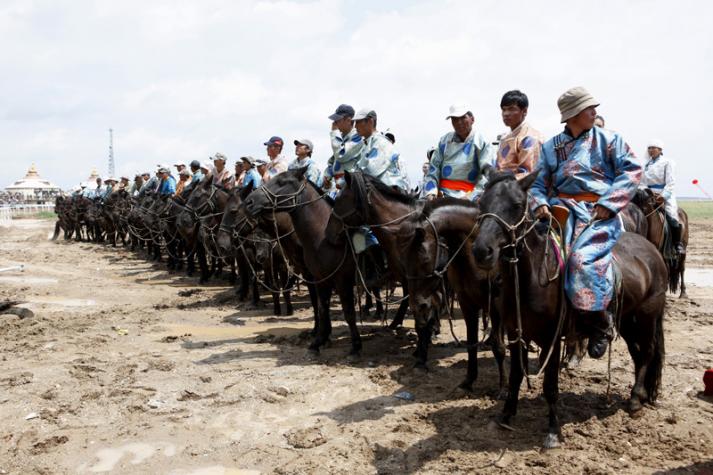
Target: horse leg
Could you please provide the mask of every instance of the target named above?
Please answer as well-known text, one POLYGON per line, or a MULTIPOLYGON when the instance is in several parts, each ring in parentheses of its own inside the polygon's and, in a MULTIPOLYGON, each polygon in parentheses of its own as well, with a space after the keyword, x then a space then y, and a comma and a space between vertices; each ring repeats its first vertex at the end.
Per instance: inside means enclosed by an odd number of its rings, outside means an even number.
POLYGON ((289 290, 291 287, 291 283, 286 269, 284 267, 277 273, 280 277, 280 282, 284 283, 286 289, 282 291, 282 293, 285 303, 286 307, 285 314, 289 316, 293 315, 294 311, 291 300, 291 291, 289 290))
POLYGON ((344 317, 349 327, 351 339, 351 349, 348 356, 348 360, 353 361, 358 360, 360 356, 362 347, 361 338, 359 334, 356 322, 356 314, 354 302, 354 298, 353 283, 345 283, 343 282, 339 289, 339 295, 344 317))
POLYGON ((496 310, 492 309, 490 318, 491 322, 490 345, 495 358, 499 373, 499 388, 498 399, 505 399, 507 396, 507 390, 506 388, 507 382, 504 364, 506 356, 506 348, 503 342, 502 329, 502 325, 500 316, 496 310))
MULTIPOLYGON (((546 363, 543 384, 543 392, 548 405, 549 412, 548 419, 548 432, 544 444, 544 448, 554 448, 560 446, 561 430, 556 407, 559 393, 558 388, 559 365, 560 345, 561 347, 560 339, 556 338, 554 344, 549 360, 546 363)), ((544 348, 540 355, 540 364, 543 365, 548 353, 544 348)))
POLYGON ((365 303, 361 310, 361 315, 362 319, 366 320, 369 319, 370 311, 373 305, 372 296, 371 298, 371 293, 367 290, 365 293, 365 303))
POLYGON ((228 276, 228 283, 232 286, 236 285, 237 280, 236 267, 235 259, 231 257, 230 262, 230 272, 228 276))
POLYGON ((681 256, 679 265, 680 269, 680 291, 679 298, 684 299, 688 299, 688 294, 687 296, 684 274, 685 276, 685 256, 681 256))
POLYGON ((51 239, 53 241, 57 239, 59 235, 60 229, 60 223, 58 222, 56 222, 55 226, 54 233, 51 239))
POLYGON ((319 354, 319 350, 322 345, 326 344, 331 334, 331 328, 330 311, 329 307, 332 291, 332 287, 329 285, 324 285, 316 288, 319 300, 317 309, 318 317, 317 326, 314 338, 308 349, 313 354, 319 354))
POLYGON ((460 383, 459 387, 467 391, 472 391, 472 385, 477 379, 478 375, 477 354, 478 332, 478 319, 479 311, 478 307, 465 298, 461 298, 460 303, 462 312, 466 326, 467 334, 467 347, 468 357, 466 379, 460 383))
POLYGON ((201 275, 199 280, 199 284, 204 284, 208 281, 209 277, 209 272, 208 267, 205 250, 202 243, 198 242, 196 246, 198 261, 201 275))
MULTIPOLYGON (((309 295, 314 314, 314 326, 311 335, 316 338, 318 332, 319 326, 319 300, 318 291, 315 285, 316 284, 308 283, 306 284, 308 291, 309 295)), ((311 279, 311 275, 306 276, 311 279)))
POLYGON ((522 342, 517 342, 510 345, 511 360, 510 369, 509 387, 508 396, 505 403, 503 411, 500 417, 500 425, 506 428, 510 428, 511 419, 516 415, 520 388, 524 374, 523 367, 521 363, 521 358, 527 358, 527 349, 523 347, 522 342))
POLYGON ((402 290, 404 298, 400 304, 398 309, 394 318, 389 326, 389 329, 393 330, 403 325, 404 318, 408 308, 408 299, 404 297, 408 296, 408 288, 407 284, 402 284, 402 290))
POLYGON ((416 359, 414 367, 418 369, 427 370, 427 361, 428 349, 431 342, 432 332, 434 322, 437 312, 436 308, 428 304, 421 303, 419 306, 418 315, 414 311, 415 324, 415 328, 417 335, 417 340, 416 349, 413 354, 416 359))
POLYGON ((377 321, 382 321, 385 317, 385 312, 381 296, 380 288, 376 287, 373 290, 376 300, 376 312, 373 318, 377 321))

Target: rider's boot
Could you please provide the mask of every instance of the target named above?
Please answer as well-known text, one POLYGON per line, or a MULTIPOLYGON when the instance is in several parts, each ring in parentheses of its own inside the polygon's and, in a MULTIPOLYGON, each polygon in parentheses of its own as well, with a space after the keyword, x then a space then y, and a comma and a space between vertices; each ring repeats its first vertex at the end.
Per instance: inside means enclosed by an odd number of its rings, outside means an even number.
POLYGON ((671 233, 671 237, 678 255, 685 255, 686 251, 683 245, 682 240, 682 226, 680 223, 669 220, 670 227, 671 233))
POLYGON ((583 312, 580 318, 584 319, 584 323, 588 330, 587 333, 589 338, 588 345, 588 352, 589 356, 595 359, 601 358, 605 353, 613 337, 614 333, 613 317, 609 311, 595 311, 591 312, 583 312))

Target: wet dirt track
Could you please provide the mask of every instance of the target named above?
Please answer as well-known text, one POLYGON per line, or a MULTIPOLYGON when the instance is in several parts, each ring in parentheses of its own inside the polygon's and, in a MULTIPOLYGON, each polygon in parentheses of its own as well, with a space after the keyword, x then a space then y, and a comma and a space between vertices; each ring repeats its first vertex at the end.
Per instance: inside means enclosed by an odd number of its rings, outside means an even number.
MULTIPOLYGON (((703 369, 713 367, 713 287, 691 285, 687 302, 670 297, 666 320, 667 360, 658 408, 647 408, 634 420, 624 408, 633 379, 633 366, 622 339, 614 343, 612 370, 612 402, 606 401, 606 360, 586 360, 578 371, 562 373, 560 407, 565 442, 562 448, 543 452, 547 407, 540 395, 541 381, 535 380, 532 391, 524 387, 513 433, 497 428, 492 421, 502 408, 497 393, 497 373, 491 353, 479 352, 480 375, 472 395, 454 389, 465 374, 465 350, 455 346, 445 326, 432 351, 429 373, 412 370, 413 333, 407 328, 394 333, 383 330, 378 322, 363 323, 364 347, 362 362, 347 365, 348 334, 337 313, 333 342, 317 362, 307 357, 304 330, 311 326, 311 314, 304 291, 296 300, 298 309, 294 317, 274 317, 270 305, 256 310, 242 309, 224 281, 198 288, 196 281, 149 263, 129 251, 90 244, 47 240, 53 222, 24 220, 0 230, 0 268, 25 263, 25 271, 0 273, 0 299, 24 300, 34 318, 0 315, 0 473, 143 473, 182 474, 323 473, 657 473, 708 473, 713 470, 713 399, 701 396, 703 369), (414 395, 413 401, 393 397, 404 390, 414 395)), ((689 263, 697 267, 712 266, 713 222, 693 223, 689 263)), ((456 334, 465 337, 462 321, 456 321, 456 334)))

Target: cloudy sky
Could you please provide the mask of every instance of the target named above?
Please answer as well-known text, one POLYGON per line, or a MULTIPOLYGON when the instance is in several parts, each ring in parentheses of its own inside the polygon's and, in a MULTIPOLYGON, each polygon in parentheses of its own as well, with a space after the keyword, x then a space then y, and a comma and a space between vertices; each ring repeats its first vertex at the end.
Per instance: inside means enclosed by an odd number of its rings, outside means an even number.
POLYGON ((451 127, 444 119, 449 103, 460 102, 469 105, 483 134, 492 138, 504 130, 498 104, 503 92, 517 87, 530 95, 530 122, 549 137, 560 129, 555 99, 570 86, 585 85, 598 99, 608 127, 621 132, 642 159, 647 140, 656 136, 666 143, 665 153, 676 159, 679 195, 702 196, 690 181, 696 177, 709 192, 713 192, 713 157, 709 157, 713 68, 712 1, 503 2, 499 1, 249 1, 245 0, 157 1, 63 1, 1 0, 0 5, 0 87, 0 157, 4 187, 22 176, 33 161, 44 176, 67 188, 86 178, 94 167, 106 175, 109 127, 114 128, 117 174, 149 169, 157 163, 206 158, 220 150, 232 160, 246 154, 265 156, 263 142, 272 135, 313 139, 317 161, 325 164, 329 153, 327 117, 340 102, 377 110, 381 129, 391 128, 412 177, 417 177, 426 149, 451 127))

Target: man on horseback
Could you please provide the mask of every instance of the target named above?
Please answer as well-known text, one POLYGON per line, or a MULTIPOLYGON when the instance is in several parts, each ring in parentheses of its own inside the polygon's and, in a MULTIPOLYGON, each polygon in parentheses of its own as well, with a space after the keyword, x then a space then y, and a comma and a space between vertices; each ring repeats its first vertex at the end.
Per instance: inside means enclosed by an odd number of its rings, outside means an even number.
POLYGON ((525 120, 528 111, 529 103, 528 97, 519 90, 513 90, 505 93, 501 100, 500 105, 504 124, 510 128, 511 132, 500 139, 496 164, 496 168, 500 170, 511 170, 518 179, 535 170, 539 159, 541 146, 544 140, 540 132, 531 127, 525 120))
POLYGON ((619 134, 594 126, 598 103, 590 93, 580 86, 565 92, 558 100, 562 123, 566 123, 565 130, 542 145, 540 161, 540 174, 531 189, 536 218, 551 218, 550 205, 564 206, 569 212, 563 235, 568 253, 565 276, 565 291, 571 305, 581 315, 577 322, 589 336, 588 351, 591 357, 598 358, 603 355, 613 334, 613 320, 608 308, 614 297, 614 271, 611 266, 612 250, 624 229, 617 213, 624 209, 633 197, 641 178, 642 170, 630 148, 619 134))
POLYGON ((312 141, 305 139, 294 140, 296 158, 289 165, 288 170, 307 167, 305 177, 315 185, 320 186, 321 174, 316 164, 312 158, 313 146, 312 141))
POLYGON ((159 170, 161 180, 160 185, 158 189, 158 194, 161 196, 173 196, 176 191, 176 181, 174 177, 170 174, 170 168, 167 166, 162 166, 159 170))
POLYGON ((282 138, 278 136, 272 136, 268 141, 263 144, 267 147, 267 154, 269 158, 265 180, 266 181, 278 174, 287 170, 289 165, 288 159, 281 154, 283 148, 284 142, 282 138))
POLYGON ((344 183, 343 178, 345 172, 352 172, 355 168, 364 144, 363 140, 354 127, 354 118, 355 112, 352 106, 345 104, 341 104, 329 118, 332 122, 332 129, 330 133, 330 138, 333 154, 330 158, 324 173, 323 184, 324 188, 328 190, 331 188, 333 180, 337 190, 341 189, 344 183))
POLYGON ((474 117, 470 109, 461 105, 452 105, 446 118, 450 119, 454 130, 448 133, 441 138, 430 162, 429 172, 425 180, 424 187, 426 198, 430 200, 440 196, 444 196, 467 199, 474 198, 482 192, 486 179, 484 172, 487 167, 493 166, 495 157, 495 147, 473 128, 474 117))
POLYGON ((213 173, 213 185, 222 187, 228 190, 233 189, 235 182, 234 176, 226 166, 227 159, 226 156, 221 153, 216 153, 213 158, 213 162, 215 169, 213 173))
POLYGON ((262 178, 259 173, 254 166, 255 162, 254 158, 250 156, 241 156, 242 166, 244 176, 240 185, 240 188, 244 188, 251 184, 252 184, 254 190, 262 184, 262 178))
POLYGON ((680 255, 685 254, 685 249, 682 242, 682 226, 679 220, 677 201, 674 192, 675 182, 673 161, 663 155, 663 143, 659 140, 651 140, 647 148, 649 159, 645 165, 643 177, 641 181, 641 186, 650 188, 654 193, 664 200, 666 219, 670 227, 672 240, 675 246, 676 252, 680 255))
POLYGON ((410 185, 400 162, 400 156, 395 147, 385 136, 376 130, 377 114, 372 109, 366 108, 356 113, 354 117, 356 131, 363 139, 364 144, 360 151, 356 165, 357 169, 380 180, 386 185, 400 188, 407 193, 410 185))

